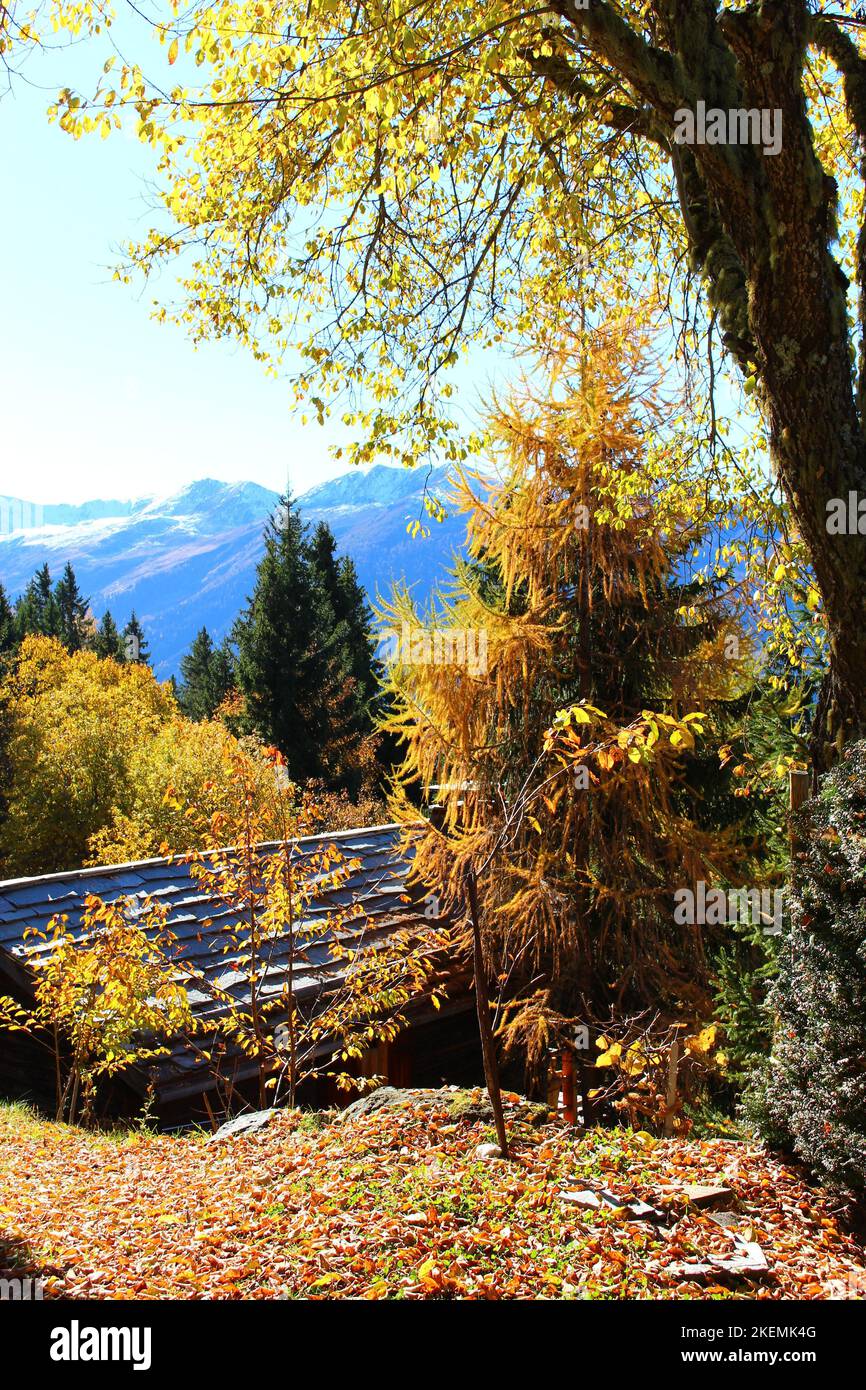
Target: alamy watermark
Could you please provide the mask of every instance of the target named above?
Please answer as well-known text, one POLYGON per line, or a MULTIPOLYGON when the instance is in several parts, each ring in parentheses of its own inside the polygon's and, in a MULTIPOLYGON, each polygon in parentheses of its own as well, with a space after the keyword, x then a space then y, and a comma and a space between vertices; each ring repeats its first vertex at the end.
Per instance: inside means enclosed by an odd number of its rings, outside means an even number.
POLYGON ((708 108, 705 100, 698 100, 695 110, 681 107, 675 114, 674 141, 680 145, 759 145, 767 156, 778 156, 782 147, 782 127, 783 113, 781 109, 708 108))
POLYGON ((44 507, 39 504, 25 502, 15 499, 0 501, 0 535, 7 535, 22 530, 35 529, 44 526, 44 507))
POLYGON ((721 925, 725 924, 760 925, 765 935, 779 935, 782 930, 784 910, 784 889, 733 888, 728 890, 711 888, 703 881, 699 881, 694 889, 685 887, 676 890, 674 896, 675 901, 674 920, 678 925, 721 925))
POLYGON ((866 535, 866 496, 861 496, 855 491, 849 491, 847 499, 835 498, 829 499, 826 504, 827 515, 826 528, 829 535, 866 535))
POLYGON ((74 1318, 68 1327, 55 1327, 51 1333, 50 1359, 56 1362, 130 1362, 134 1371, 150 1370, 152 1362, 152 1329, 148 1327, 135 1327, 83 1326, 74 1318))
POLYGON ((0 1277, 0 1302, 13 1301, 41 1301, 44 1297, 44 1281, 42 1277, 11 1277, 0 1277))
POLYGON ((487 674, 487 630, 483 628, 460 629, 456 628, 433 628, 413 627, 408 623, 403 623, 401 630, 387 629, 378 635, 378 657, 390 664, 400 664, 410 666, 464 666, 471 675, 487 674))

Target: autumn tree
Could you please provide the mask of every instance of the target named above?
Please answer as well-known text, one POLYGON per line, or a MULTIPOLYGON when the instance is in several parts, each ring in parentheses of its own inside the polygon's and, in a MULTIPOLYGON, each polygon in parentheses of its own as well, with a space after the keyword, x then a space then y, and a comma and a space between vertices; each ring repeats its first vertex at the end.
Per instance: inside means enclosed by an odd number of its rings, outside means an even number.
POLYGON ((280 827, 274 820, 268 821, 267 808, 273 804, 274 767, 257 741, 250 738, 237 739, 220 719, 191 720, 173 716, 129 749, 125 772, 107 822, 92 831, 87 840, 86 862, 94 865, 144 859, 168 853, 177 854, 201 847, 204 842, 202 825, 209 825, 212 817, 220 813, 234 823, 240 818, 244 795, 252 796, 265 838, 276 839, 280 827), (196 819, 185 813, 189 806, 195 807, 196 819), (243 780, 238 774, 238 766, 244 766, 243 780))
POLYGON ((693 925, 676 925, 673 890, 737 872, 737 844, 703 820, 700 793, 689 781, 689 754, 707 724, 737 696, 749 671, 749 645, 718 585, 692 581, 689 563, 711 521, 704 496, 684 504, 677 482, 680 443, 659 390, 646 380, 646 337, 628 321, 553 351, 548 394, 526 389, 498 409, 492 425, 499 444, 500 473, 461 476, 453 502, 467 515, 469 557, 430 614, 419 614, 408 592, 398 591, 383 616, 398 640, 387 674, 395 711, 388 723, 405 744, 398 807, 406 820, 421 880, 460 907, 470 877, 477 881, 486 969, 505 991, 506 1039, 541 1069, 546 1047, 576 1022, 628 1016, 650 1006, 669 1018, 699 1018, 709 1009, 707 945, 693 925), (443 806, 443 825, 416 832, 417 788, 443 806))
POLYGON ((540 8, 509 0, 474 8, 421 0, 407 13, 392 1, 274 0, 266 6, 203 1, 161 29, 172 64, 182 43, 203 75, 200 86, 150 84, 132 59, 104 78, 95 94, 63 93, 55 111, 65 130, 110 129, 118 108, 135 106, 140 137, 159 151, 165 219, 130 252, 130 263, 147 272, 176 257, 185 298, 178 308, 162 308, 197 337, 232 336, 273 366, 291 344, 307 356, 296 385, 321 418, 337 401, 355 433, 350 456, 363 462, 387 451, 414 463, 433 447, 458 457, 469 444, 449 403, 463 349, 523 338, 570 313, 579 292, 591 310, 603 291, 627 302, 654 286, 662 292, 693 395, 695 436, 732 443, 714 396, 722 364, 744 387, 757 450, 767 449, 814 570, 829 631, 831 667, 816 728, 815 755, 822 760, 866 726, 866 633, 859 619, 866 590, 866 543, 856 507, 866 493, 862 321, 866 53, 856 0, 632 0, 551 0, 540 8), (854 526, 828 530, 828 504, 854 496, 854 526), (190 125, 190 135, 178 138, 178 116, 190 125), (329 211, 318 223, 308 216, 314 206, 329 211))
POLYGON ((89 838, 111 822, 117 807, 128 808, 131 796, 130 763, 135 749, 148 741, 177 710, 169 689, 158 684, 149 668, 102 659, 88 650, 70 655, 57 640, 28 637, 0 686, 0 703, 6 711, 8 778, 5 793, 8 808, 0 830, 0 857, 6 874, 38 873, 75 867, 86 860, 89 838))
POLYGON ((434 928, 421 934, 408 928, 372 933, 361 901, 353 901, 345 890, 358 863, 324 838, 310 843, 303 838, 324 829, 322 811, 310 789, 303 791, 289 780, 283 755, 272 749, 273 776, 269 796, 263 799, 249 782, 249 764, 228 747, 226 784, 235 788, 232 803, 208 816, 195 804, 184 808, 201 834, 204 848, 185 857, 194 881, 220 906, 215 928, 238 987, 209 978, 200 979, 196 987, 212 996, 218 1021, 206 1048, 218 1068, 219 1043, 227 1044, 256 1063, 259 1104, 281 1100, 295 1106, 302 1085, 318 1076, 329 1076, 340 1089, 365 1088, 375 1082, 358 1074, 357 1064, 370 1049, 393 1041, 406 1025, 406 1007, 423 989, 438 1003, 442 992, 434 958, 445 949, 445 933, 434 928))
POLYGON ((176 939, 167 924, 168 906, 148 898, 139 902, 123 898, 108 903, 88 894, 79 926, 73 931, 66 914, 55 916, 43 931, 30 934, 42 938, 41 948, 30 955, 35 975, 35 1005, 29 1010, 0 995, 0 1028, 31 1032, 39 1039, 48 1038, 55 1057, 58 1121, 93 1121, 98 1083, 130 1065, 146 1063, 167 1052, 164 1039, 194 1026, 187 993, 176 959, 176 939))

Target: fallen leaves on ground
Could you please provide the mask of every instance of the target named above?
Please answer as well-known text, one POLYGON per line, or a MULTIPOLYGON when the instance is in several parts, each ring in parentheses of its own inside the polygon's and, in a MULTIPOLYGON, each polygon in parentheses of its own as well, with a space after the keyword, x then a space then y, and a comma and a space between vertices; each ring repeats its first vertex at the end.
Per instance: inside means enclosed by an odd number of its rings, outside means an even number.
POLYGON ((626 1130, 576 1131, 553 1124, 534 1130, 513 1120, 514 1158, 508 1162, 478 1158, 475 1147, 492 1137, 483 1124, 459 1122, 443 1107, 381 1110, 348 1123, 315 1128, 312 1118, 286 1112, 260 1131, 211 1146, 202 1134, 105 1136, 37 1120, 17 1107, 0 1107, 0 1272, 45 1276, 45 1297, 138 1299, 189 1298, 718 1298, 801 1299, 866 1296, 865 1251, 838 1226, 832 1203, 759 1145, 729 1140, 658 1140, 626 1130), (762 1247, 768 1270, 758 1275, 716 1273, 732 1250, 731 1224, 741 1240, 762 1247), (733 1190, 735 1215, 724 1219, 689 1204, 686 1186, 721 1182, 733 1190), (563 1192, 600 1189, 623 1201, 586 1208, 562 1199, 563 1192), (667 1214, 668 1222, 636 1219, 628 1204, 645 1202, 667 1214), (711 1274, 682 1273, 711 1261, 711 1274))

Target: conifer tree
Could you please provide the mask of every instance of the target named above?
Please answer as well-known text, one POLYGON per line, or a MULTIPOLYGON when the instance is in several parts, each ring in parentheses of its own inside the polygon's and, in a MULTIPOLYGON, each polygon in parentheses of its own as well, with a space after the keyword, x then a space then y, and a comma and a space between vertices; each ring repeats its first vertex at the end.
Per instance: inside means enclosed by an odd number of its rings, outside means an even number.
POLYGON ((92 642, 92 648, 96 655, 103 659, 111 659, 122 664, 126 661, 126 651, 124 641, 109 610, 105 611, 92 642))
POLYGON ((178 696, 182 711, 190 718, 197 721, 212 718, 234 684, 234 665, 231 651, 228 641, 216 647, 206 627, 201 627, 189 651, 181 661, 182 684, 178 696))
POLYGON ((37 635, 60 637, 62 629, 61 614, 52 584, 49 566, 47 562, 39 568, 16 606, 16 619, 19 637, 27 635, 37 635))
POLYGON ((839 765, 821 778, 819 794, 808 800, 797 816, 790 888, 790 913, 778 942, 779 975, 769 998, 775 1027, 771 1056, 750 1097, 750 1107, 769 1141, 786 1144, 815 1171, 823 1184, 861 1202, 866 1194, 866 1067, 864 1063, 864 1021, 866 1017, 866 913, 863 890, 866 879, 866 742, 847 746, 839 765))
MULTIPOLYGON (((699 1017, 709 1002, 705 946, 700 931, 674 922, 673 891, 734 868, 725 837, 705 829, 687 781, 690 720, 738 694, 743 663, 726 657, 726 640, 736 626, 711 585, 689 586, 684 561, 702 535, 704 496, 689 504, 657 480, 666 414, 643 379, 645 340, 631 325, 621 325, 552 354, 550 395, 539 398, 527 390, 497 410, 493 422, 503 462, 501 482, 485 474, 460 477, 453 501, 468 517, 469 562, 457 567, 452 592, 437 597, 434 611, 420 614, 404 589, 383 610, 390 629, 401 638, 385 687, 393 708, 386 727, 403 739, 404 759, 398 775, 398 812, 417 822, 416 786, 444 804, 444 828, 413 835, 420 881, 444 885, 454 904, 465 903, 464 884, 476 876, 485 926, 484 949, 491 978, 508 979, 514 1008, 507 1038, 538 1066, 562 1019, 602 1020, 652 1007, 673 1016, 683 1006, 699 1017), (533 782, 544 790, 527 810, 525 790, 533 782), (657 458, 645 466, 650 439, 657 458)), ((664 466, 676 477, 675 443, 664 466)))
POLYGON ((17 632, 14 611, 7 597, 4 587, 0 583, 0 658, 14 650, 17 643, 17 632))
POLYGON ((122 634, 126 659, 134 663, 149 665, 150 661, 150 653, 143 627, 134 610, 133 610, 122 634))
POLYGON ((88 600, 82 595, 71 563, 67 562, 62 575, 55 588, 54 594, 59 614, 59 636, 67 650, 72 653, 82 649, 86 645, 88 600))
POLYGON ((235 628, 238 684, 245 698, 251 728, 284 754, 293 780, 302 781, 325 774, 322 749, 329 732, 328 698, 331 684, 327 648, 329 606, 311 569, 304 525, 292 500, 287 494, 266 527, 264 554, 258 566, 255 588, 235 628))
MULTIPOLYGON (((380 684, 375 665, 371 613, 358 580, 354 562, 348 557, 337 558, 335 537, 325 522, 319 522, 309 545, 309 558, 314 580, 319 587, 327 612, 329 688, 334 692, 331 723, 339 730, 341 743, 349 750, 373 728, 371 705, 380 684)), ((349 785, 358 779, 348 775, 349 785)), ((345 774, 348 770, 344 765, 341 770, 345 774)))

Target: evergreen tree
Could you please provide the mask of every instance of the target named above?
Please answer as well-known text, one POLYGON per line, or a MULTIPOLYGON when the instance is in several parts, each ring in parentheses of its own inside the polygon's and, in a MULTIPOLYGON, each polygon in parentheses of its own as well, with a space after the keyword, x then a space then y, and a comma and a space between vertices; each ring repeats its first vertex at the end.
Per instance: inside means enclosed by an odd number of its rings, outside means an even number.
POLYGON ((4 587, 0 583, 0 657, 14 650, 17 643, 17 634, 15 616, 13 609, 7 597, 4 587))
POLYGON ((368 732, 372 726, 370 706, 379 684, 374 658, 374 641, 372 633, 372 617, 353 562, 349 557, 337 558, 335 537, 325 522, 319 522, 309 546, 310 562, 314 577, 329 610, 329 627, 328 653, 332 666, 332 677, 342 691, 341 714, 344 729, 360 734, 368 732))
POLYGON ((106 610, 93 639, 93 650, 101 659, 112 659, 121 663, 126 662, 126 654, 124 641, 109 610, 106 610))
POLYGON ((187 717, 197 721, 212 718, 234 684, 234 665, 229 643, 225 642, 219 647, 215 646, 206 627, 202 627, 188 652, 181 661, 182 685, 179 692, 179 702, 184 713, 187 717))
POLYGON ((131 662, 146 665, 150 664, 150 653, 143 628, 134 610, 122 633, 126 658, 131 662))
POLYGON ((265 530, 265 551, 257 570, 255 589, 234 630, 238 651, 238 682, 246 699, 249 721, 258 734, 281 750, 296 781, 324 775, 326 768, 322 753, 331 725, 332 672, 326 647, 331 617, 330 606, 313 571, 304 527, 293 501, 285 497, 265 530))
POLYGON ((86 645, 88 600, 82 595, 71 563, 67 562, 62 576, 53 590, 59 616, 59 636, 67 650, 72 653, 82 649, 86 645))
POLYGON ((861 1201, 866 1193, 866 1072, 863 1041, 866 1000, 866 742, 846 747, 841 764, 821 778, 819 794, 806 802, 795 821, 796 848, 792 863, 789 918, 778 941, 778 979, 769 999, 775 1025, 770 1063, 764 1070, 764 1094, 753 1093, 750 1108, 771 1142, 786 1142, 815 1171, 823 1183, 861 1201))
POLYGON ((62 626, 60 610, 52 585, 49 567, 47 562, 39 568, 16 606, 16 621, 20 638, 29 634, 56 637, 62 636, 62 626))

